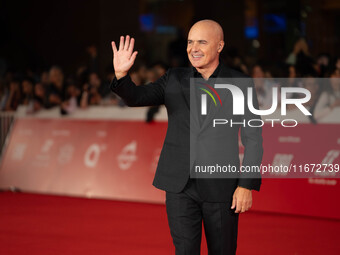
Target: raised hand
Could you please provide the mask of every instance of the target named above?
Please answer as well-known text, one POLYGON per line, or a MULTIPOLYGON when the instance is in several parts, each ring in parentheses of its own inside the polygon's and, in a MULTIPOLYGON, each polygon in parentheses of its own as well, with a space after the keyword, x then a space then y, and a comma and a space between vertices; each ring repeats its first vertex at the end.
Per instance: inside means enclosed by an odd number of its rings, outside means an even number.
POLYGON ((127 35, 125 39, 122 35, 120 38, 120 42, 118 51, 114 41, 111 42, 113 51, 113 65, 115 72, 116 78, 119 79, 125 76, 134 63, 136 56, 138 52, 136 51, 133 52, 134 44, 134 38, 130 39, 130 35, 127 35))

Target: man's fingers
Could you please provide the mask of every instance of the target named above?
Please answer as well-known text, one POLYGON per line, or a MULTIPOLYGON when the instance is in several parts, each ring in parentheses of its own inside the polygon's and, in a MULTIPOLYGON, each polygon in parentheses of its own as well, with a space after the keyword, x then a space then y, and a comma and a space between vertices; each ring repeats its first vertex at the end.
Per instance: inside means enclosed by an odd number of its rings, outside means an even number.
POLYGON ((236 205, 236 198, 234 195, 233 197, 231 209, 234 209, 236 205))
POLYGON ((125 39, 124 50, 128 50, 130 41, 130 37, 128 34, 125 39))
POLYGON ((246 200, 243 204, 242 208, 243 212, 247 211, 249 208, 249 202, 247 201, 246 200))
POLYGON ((133 50, 134 46, 134 42, 135 42, 134 38, 131 38, 128 50, 130 53, 131 54, 133 50))
POLYGON ((235 214, 236 213, 240 213, 242 208, 242 204, 241 201, 237 201, 236 206, 235 214))
POLYGON ((251 207, 252 205, 252 201, 250 200, 251 201, 247 201, 243 203, 242 208, 242 212, 248 211, 251 207))
POLYGON ((122 50, 124 47, 124 36, 121 36, 120 39, 119 50, 122 50))
POLYGON ((133 64, 135 60, 138 53, 136 50, 131 56, 130 60, 133 64))
POLYGON ((245 212, 246 210, 247 212, 247 206, 245 202, 244 201, 240 203, 238 212, 241 213, 245 212))
POLYGON ((113 53, 116 54, 117 53, 117 49, 114 41, 111 42, 113 53))

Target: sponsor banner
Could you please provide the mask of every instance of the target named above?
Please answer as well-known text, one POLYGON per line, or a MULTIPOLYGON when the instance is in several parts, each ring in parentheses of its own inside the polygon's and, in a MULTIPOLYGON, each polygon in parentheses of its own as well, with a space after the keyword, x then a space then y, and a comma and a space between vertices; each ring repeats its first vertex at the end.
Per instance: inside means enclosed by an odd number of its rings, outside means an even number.
POLYGON ((52 119, 18 119, 15 123, 6 152, 3 159, 0 174, 0 184, 2 188, 12 186, 28 191, 92 197, 98 197, 127 200, 158 202, 163 200, 163 194, 152 186, 153 179, 166 130, 166 123, 151 125, 138 121, 87 121, 52 119))
MULTIPOLYGON (((167 126, 166 122, 147 124, 141 121, 126 121, 51 119, 17 119, 14 125, 7 148, 3 158, 0 170, 0 188, 16 187, 24 191, 134 201, 164 203, 164 193, 153 187, 152 182, 165 135, 167 126)), ((298 179, 281 172, 267 172, 263 175, 270 178, 263 178, 260 192, 253 192, 253 210, 335 218, 340 218, 340 205, 334 203, 340 193, 339 179, 334 178, 329 172, 321 173, 313 170, 312 178, 302 178, 298 179)), ((339 125, 333 124, 322 124, 318 125, 300 124, 293 128, 263 126, 264 154, 262 165, 273 166, 286 166, 291 165, 304 170, 313 168, 313 164, 331 164, 335 165, 340 163, 340 144, 339 125)), ((241 161, 243 154, 243 148, 240 140, 239 144, 241 161)))

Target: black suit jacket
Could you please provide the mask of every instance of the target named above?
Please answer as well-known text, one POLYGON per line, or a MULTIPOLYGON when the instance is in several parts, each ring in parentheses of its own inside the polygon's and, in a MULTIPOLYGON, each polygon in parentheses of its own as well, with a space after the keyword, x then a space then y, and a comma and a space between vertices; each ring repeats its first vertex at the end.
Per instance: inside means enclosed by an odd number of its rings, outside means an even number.
MULTIPOLYGON (((194 68, 174 68, 168 70, 165 75, 153 83, 136 87, 128 75, 118 80, 114 78, 110 85, 111 90, 122 98, 128 106, 147 106, 164 104, 167 110, 168 118, 168 127, 164 143, 153 183, 154 187, 170 192, 177 193, 183 190, 188 180, 190 171, 194 163, 198 164, 203 159, 215 159, 222 164, 240 166, 239 155, 238 134, 240 128, 242 142, 245 147, 243 165, 260 165, 263 153, 261 128, 241 127, 228 128, 218 139, 213 139, 214 134, 206 123, 211 121, 213 117, 220 118, 218 109, 214 114, 209 115, 201 127, 194 125, 195 118, 190 116, 190 79, 194 74, 194 68), (199 144, 208 141, 219 141, 223 142, 224 151, 205 151, 201 149, 191 151, 197 155, 192 155, 190 163, 190 137, 197 141, 197 148, 202 148, 199 144), (192 124, 192 129, 190 134, 190 120, 192 124)), ((231 202, 234 190, 239 186, 259 191, 261 183, 261 173, 244 174, 234 178, 198 178, 196 182, 198 191, 204 201, 211 202, 231 202)), ((245 77, 243 74, 229 68, 221 63, 219 77, 232 78, 245 77)), ((260 118, 253 114, 245 106, 245 114, 238 118, 246 120, 260 118)), ((246 96, 247 87, 254 86, 252 82, 247 85, 241 83, 240 88, 246 96)), ((226 93, 226 98, 232 106, 232 98, 230 93, 226 93)), ((258 107, 256 95, 254 92, 254 107, 258 107)))

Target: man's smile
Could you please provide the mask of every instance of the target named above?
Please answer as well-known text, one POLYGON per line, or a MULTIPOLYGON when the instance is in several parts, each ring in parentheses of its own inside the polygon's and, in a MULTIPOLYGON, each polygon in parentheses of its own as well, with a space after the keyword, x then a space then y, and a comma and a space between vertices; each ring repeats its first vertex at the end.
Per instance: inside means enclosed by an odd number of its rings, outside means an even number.
POLYGON ((191 54, 191 55, 193 59, 197 60, 201 59, 204 55, 202 54, 191 54))

